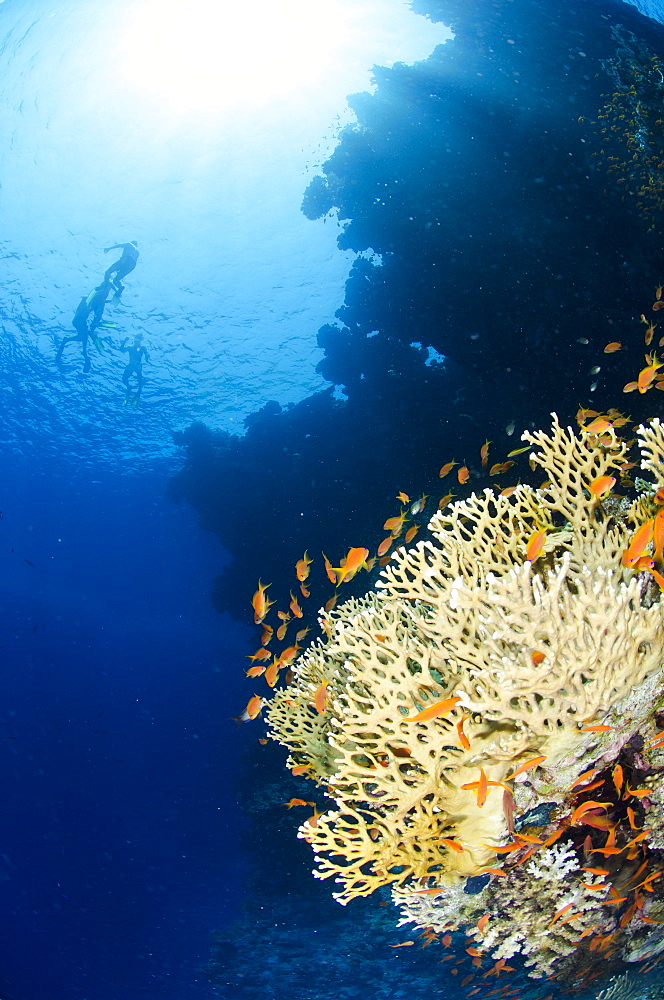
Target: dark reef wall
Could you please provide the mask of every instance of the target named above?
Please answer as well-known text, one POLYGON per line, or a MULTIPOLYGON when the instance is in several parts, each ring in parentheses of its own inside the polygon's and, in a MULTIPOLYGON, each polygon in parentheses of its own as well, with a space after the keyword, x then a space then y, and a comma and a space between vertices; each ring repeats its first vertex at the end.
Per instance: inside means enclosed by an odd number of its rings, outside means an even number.
MULTIPOLYGON (((235 562, 216 583, 215 604, 245 618, 257 577, 273 582, 272 595, 287 597, 294 563, 306 547, 317 559, 322 548, 335 561, 351 545, 375 545, 383 537, 382 520, 396 509, 395 491, 441 493, 436 471, 447 458, 466 459, 479 486, 478 451, 485 437, 493 438, 496 460, 519 441, 505 437, 505 424, 542 424, 552 408, 569 420, 578 405, 621 405, 621 387, 628 379, 622 355, 602 355, 602 346, 631 330, 662 275, 660 204, 644 219, 623 186, 609 178, 600 161, 603 138, 598 117, 616 85, 607 72, 607 60, 621 58, 621 41, 632 31, 654 52, 664 52, 664 30, 617 0, 415 0, 417 11, 452 25, 456 37, 418 65, 375 70, 377 91, 350 98, 358 123, 344 129, 337 148, 304 194, 303 211, 313 220, 333 211, 341 222, 339 247, 368 252, 353 265, 336 323, 319 331, 322 375, 345 392, 347 401, 324 391, 285 411, 272 403, 250 418, 242 440, 196 425, 175 436, 186 452, 185 466, 170 485, 171 496, 195 505, 205 526, 219 535, 235 562), (590 396, 590 367, 602 365, 596 393, 590 396), (448 359, 427 364, 429 346, 448 359)), ((312 602, 329 594, 314 578, 312 602)), ((637 419, 641 401, 631 396, 628 404, 637 419)))

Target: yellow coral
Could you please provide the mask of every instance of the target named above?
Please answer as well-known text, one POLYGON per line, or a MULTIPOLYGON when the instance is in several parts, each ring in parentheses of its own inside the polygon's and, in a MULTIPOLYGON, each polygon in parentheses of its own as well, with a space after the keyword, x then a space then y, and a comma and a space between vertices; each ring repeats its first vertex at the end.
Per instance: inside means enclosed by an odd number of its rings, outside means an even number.
MULTIPOLYGON (((486 490, 435 515, 429 524, 432 540, 396 552, 374 591, 362 600, 351 600, 323 620, 327 635, 297 660, 292 685, 276 693, 267 714, 272 736, 291 750, 291 764, 308 764, 310 776, 325 786, 337 806, 299 830, 315 849, 320 877, 334 876, 344 889, 336 897, 343 902, 388 883, 407 884, 427 876, 447 886, 495 861, 491 847, 509 838, 503 795, 516 766, 536 753, 544 755, 549 773, 570 753, 580 753, 596 736, 581 732, 583 724, 612 708, 661 665, 664 646, 661 600, 645 607, 640 579, 621 565, 621 555, 642 515, 643 501, 634 504, 622 524, 614 522, 588 493, 589 482, 620 468, 625 449, 611 433, 609 447, 594 435, 563 430, 555 417, 551 433, 524 434, 549 481, 538 491, 522 485, 508 498, 486 490), (421 710, 451 696, 461 699, 449 713, 426 721, 413 720, 421 710), (528 540, 536 529, 546 529, 545 551, 533 564, 525 561, 528 540), (328 683, 325 713, 316 710, 313 697, 321 682, 328 683)), ((639 430, 646 472, 664 484, 664 434, 660 422, 639 430)))

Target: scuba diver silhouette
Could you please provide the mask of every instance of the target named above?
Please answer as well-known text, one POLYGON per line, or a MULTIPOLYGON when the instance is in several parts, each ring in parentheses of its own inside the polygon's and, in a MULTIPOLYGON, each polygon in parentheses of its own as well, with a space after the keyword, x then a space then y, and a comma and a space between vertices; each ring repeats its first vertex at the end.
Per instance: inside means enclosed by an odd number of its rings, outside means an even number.
POLYGON ((89 335, 100 353, 103 349, 101 342, 95 333, 96 329, 103 324, 103 314, 107 299, 113 285, 109 280, 105 279, 102 283, 94 288, 88 295, 81 298, 72 320, 72 325, 76 331, 76 335, 62 338, 55 360, 56 365, 61 362, 63 351, 67 343, 81 341, 84 363, 84 371, 89 372, 91 364, 87 352, 87 343, 89 335), (88 319, 92 313, 92 320, 88 326, 88 319))
POLYGON ((138 333, 134 338, 134 344, 128 347, 124 345, 128 342, 126 337, 120 345, 120 349, 128 353, 129 357, 128 363, 122 375, 122 381, 126 388, 126 394, 123 405, 138 406, 143 386, 142 363, 143 359, 149 362, 149 355, 146 348, 142 345, 143 335, 138 333), (137 387, 133 396, 129 381, 132 375, 136 376, 137 387))
POLYGON ((117 302, 125 288, 120 280, 135 269, 139 255, 138 245, 136 241, 130 241, 132 242, 117 244, 103 249, 105 254, 114 249, 122 249, 122 256, 105 271, 104 280, 111 281, 116 290, 114 298, 117 302), (110 277, 115 274, 114 278, 110 277))

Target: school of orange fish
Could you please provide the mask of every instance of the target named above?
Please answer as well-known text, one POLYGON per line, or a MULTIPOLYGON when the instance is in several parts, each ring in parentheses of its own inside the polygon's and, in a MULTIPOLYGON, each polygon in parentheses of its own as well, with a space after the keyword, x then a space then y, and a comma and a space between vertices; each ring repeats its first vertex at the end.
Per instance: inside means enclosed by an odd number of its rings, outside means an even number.
MULTIPOLYGON (((607 859, 617 856, 639 863, 620 893, 608 882, 582 883, 589 889, 606 894, 597 907, 627 905, 614 933, 599 934, 600 923, 582 931, 576 943, 584 941, 597 961, 571 989, 581 990, 604 972, 602 963, 614 954, 616 936, 637 914, 644 923, 658 923, 642 914, 646 893, 653 893, 652 884, 664 874, 660 869, 648 874, 648 830, 639 825, 645 817, 641 801, 650 794, 652 789, 631 787, 634 777, 628 760, 604 773, 595 768, 579 776, 568 789, 574 796, 573 811, 546 840, 512 830, 512 843, 490 850, 505 857, 501 867, 486 867, 479 872, 499 878, 560 838, 569 829, 582 824, 607 833, 603 846, 595 846, 589 834, 583 842, 583 855, 591 864, 578 869, 604 879, 612 873, 607 867, 591 867, 595 854, 607 859), (585 797, 600 788, 604 789, 603 801, 585 797), (622 817, 613 818, 621 803, 629 802, 622 817)), ((292 666, 311 628, 297 630, 294 642, 276 653, 269 648, 273 638, 282 643, 291 624, 304 618, 300 601, 309 598, 307 583, 314 560, 306 551, 293 568, 299 594, 290 591, 288 608, 275 611, 280 624, 275 628, 265 622, 274 602, 266 595, 270 585, 259 580, 252 602, 255 623, 263 628, 259 648, 247 658, 253 662, 246 675, 252 678, 263 676, 271 689, 279 682, 282 670, 284 683, 289 684, 292 666)), ((336 567, 321 553, 324 570, 335 591, 324 608, 331 611, 339 596, 339 588, 354 578, 359 571, 385 565, 389 551, 403 533, 406 545, 412 541, 422 526, 416 522, 403 532, 408 520, 424 514, 429 498, 426 494, 413 501, 404 491, 395 495, 402 505, 398 513, 387 518, 383 526, 388 533, 372 556, 366 547, 351 548, 336 567)), ((637 572, 648 571, 664 591, 664 483, 652 497, 660 510, 635 530, 622 557, 623 566, 637 572)), ((612 407, 605 413, 580 407, 575 417, 582 433, 596 436, 601 446, 614 447, 616 434, 631 424, 631 419, 612 407)), ((664 365, 654 354, 645 355, 645 365, 623 391, 645 393, 653 388, 664 390, 664 382, 657 374, 664 365)), ((460 983, 465 987, 474 980, 487 957, 476 945, 469 945, 461 958, 456 951, 441 959, 442 964, 456 959, 451 975, 459 975, 459 967, 470 960, 473 968, 460 983)), ((502 787, 508 817, 513 796, 509 785, 489 780, 481 767, 478 779, 461 787, 476 794, 478 807, 482 807, 493 787, 502 787)), ((589 503, 600 503, 612 494, 617 482, 614 476, 601 476, 586 485, 589 503)), ((454 696, 435 703, 413 717, 415 722, 447 715, 460 699, 454 696)), ((547 529, 536 529, 527 540, 525 558, 533 563, 545 550, 547 529)), ((455 468, 459 486, 467 484, 472 472, 467 464, 451 460, 441 466, 438 477, 445 478, 455 468)), ((421 948, 437 942, 447 949, 453 945, 452 934, 425 929, 418 937, 421 948)), ((518 456, 530 450, 526 447, 512 450, 503 461, 492 464, 487 471, 492 478, 512 469, 518 456)), ((485 993, 481 982, 466 995, 482 994, 481 1000, 519 995, 523 988, 500 987, 485 993)), ((482 973, 481 979, 499 978, 517 970, 501 958, 482 973)), ((254 694, 238 721, 254 720, 260 713, 266 699, 254 694)), ((556 912, 550 924, 571 924, 582 915, 572 912, 573 903, 556 912)), ((327 682, 323 682, 312 697, 312 704, 320 715, 325 712, 327 682)), ((320 812, 314 803, 293 797, 285 807, 314 807, 314 812, 307 822, 314 827, 320 812)), ((524 763, 509 776, 509 781, 547 760, 541 755, 524 763)), ((657 326, 642 314, 639 321, 645 325, 645 346, 650 346, 657 326)), ((491 442, 487 439, 479 451, 480 469, 488 469, 491 442)), ((625 460, 620 475, 622 487, 633 488, 628 472, 636 463, 625 460)), ((469 750, 470 744, 464 730, 465 715, 457 725, 460 744, 469 750)), ((664 958, 646 955, 640 968, 648 972, 664 958)), ((664 306, 661 286, 657 288, 651 310, 656 313, 664 306)), ((607 343, 603 352, 611 354, 624 349, 619 341, 607 343)), ((479 941, 491 917, 487 912, 478 922, 479 941)), ((450 491, 438 501, 438 509, 444 509, 455 495, 450 491)), ((463 845, 447 837, 444 842, 451 850, 464 851, 463 845)), ((439 885, 420 890, 422 894, 434 895, 445 891, 439 885)), ((399 949, 416 945, 416 940, 406 940, 390 946, 399 949)), ((649 742, 651 747, 664 744, 664 731, 649 742)), ((606 731, 610 726, 589 725, 581 731, 606 731)), ((308 767, 304 765, 291 768, 291 774, 306 774, 308 767)), ((533 652, 533 663, 540 664, 545 654, 533 652)), ((503 497, 517 489, 515 485, 501 489, 503 497)), ((553 995, 533 997, 529 1000, 552 1000, 553 995)))

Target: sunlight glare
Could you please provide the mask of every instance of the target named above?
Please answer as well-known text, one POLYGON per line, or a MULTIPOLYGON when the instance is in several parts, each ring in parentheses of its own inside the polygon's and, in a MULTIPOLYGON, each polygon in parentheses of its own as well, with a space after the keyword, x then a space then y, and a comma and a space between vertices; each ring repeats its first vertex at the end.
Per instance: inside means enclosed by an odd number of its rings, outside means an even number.
POLYGON ((296 90, 306 90, 322 76, 348 36, 353 15, 350 9, 337 0, 256 0, 250 3, 225 0, 144 0, 136 8, 128 23, 119 55, 121 73, 136 87, 156 98, 166 111, 177 113, 193 110, 239 108, 265 104, 296 90))

